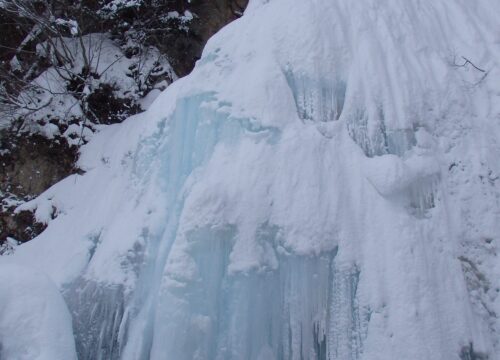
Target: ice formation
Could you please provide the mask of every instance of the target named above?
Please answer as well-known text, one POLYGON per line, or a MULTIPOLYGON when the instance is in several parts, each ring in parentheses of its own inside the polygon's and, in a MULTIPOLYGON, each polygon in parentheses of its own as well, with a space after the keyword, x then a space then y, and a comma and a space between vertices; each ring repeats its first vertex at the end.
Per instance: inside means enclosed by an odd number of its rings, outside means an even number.
POLYGON ((0 261, 28 265, 47 273, 60 289, 73 316, 73 328, 78 359, 246 359, 251 360, 306 359, 343 360, 500 359, 500 263, 496 255, 500 240, 499 172, 500 140, 500 4, 497 0, 411 1, 387 0, 253 0, 242 17, 212 37, 192 74, 176 82, 160 95, 147 112, 101 131, 84 149, 80 162, 87 174, 66 179, 25 206, 50 223, 44 233, 0 261), (47 214, 55 209, 57 216, 52 220, 47 214))

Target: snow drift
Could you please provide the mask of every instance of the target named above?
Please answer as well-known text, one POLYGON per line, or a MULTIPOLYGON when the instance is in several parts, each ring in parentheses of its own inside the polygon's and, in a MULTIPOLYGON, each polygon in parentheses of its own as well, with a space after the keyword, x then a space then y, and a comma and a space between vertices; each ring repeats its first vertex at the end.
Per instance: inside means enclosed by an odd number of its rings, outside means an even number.
POLYGON ((24 360, 43 360, 64 359, 71 360, 76 359, 75 345, 72 333, 71 316, 63 299, 57 288, 47 276, 19 266, 1 264, 0 269, 0 285, 1 289, 0 296, 0 355, 1 359, 24 360))
POLYGON ((84 150, 80 161, 87 174, 68 178, 21 208, 36 209, 36 216, 50 224, 45 232, 0 261, 32 265, 46 272, 57 283, 73 315, 73 327, 79 359, 472 359, 499 359, 500 263, 496 256, 500 240, 499 201, 500 77, 500 4, 494 0, 465 1, 323 0, 252 1, 243 17, 212 37, 192 74, 168 87, 145 113, 102 131, 84 150))

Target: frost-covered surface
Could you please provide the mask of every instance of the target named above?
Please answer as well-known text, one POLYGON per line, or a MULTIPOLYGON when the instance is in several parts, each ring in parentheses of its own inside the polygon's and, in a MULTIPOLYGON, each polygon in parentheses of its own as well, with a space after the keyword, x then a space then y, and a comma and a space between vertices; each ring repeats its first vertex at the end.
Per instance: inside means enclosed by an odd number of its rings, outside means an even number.
POLYGON ((75 344, 72 334, 71 316, 63 299, 57 288, 46 275, 27 268, 14 265, 8 265, 1 263, 0 268, 0 358, 12 360, 50 360, 59 359, 76 360, 75 344))
POLYGON ((500 76, 500 5, 496 0, 456 1, 337 0, 333 1, 272 0, 251 2, 244 16, 211 38, 194 72, 165 90, 147 111, 119 125, 108 126, 84 147, 80 165, 88 173, 66 179, 19 209, 35 209, 37 218, 50 224, 37 239, 17 247, 13 255, 1 258, 1 262, 28 264, 46 272, 60 288, 73 315, 75 338, 80 359, 105 359, 457 359, 500 359, 500 264, 497 255, 500 239, 499 202, 500 76), (55 219, 48 215, 53 206, 58 211, 55 219))

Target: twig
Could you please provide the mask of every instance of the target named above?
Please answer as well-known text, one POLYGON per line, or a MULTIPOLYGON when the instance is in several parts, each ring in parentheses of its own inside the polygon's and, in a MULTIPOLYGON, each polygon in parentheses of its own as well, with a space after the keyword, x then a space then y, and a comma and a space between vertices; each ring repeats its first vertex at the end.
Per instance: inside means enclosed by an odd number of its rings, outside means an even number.
POLYGON ((463 56, 460 57, 464 60, 464 63, 462 64, 456 64, 454 61, 454 66, 459 67, 464 67, 468 64, 469 64, 475 68, 477 70, 481 72, 486 73, 486 70, 482 69, 477 66, 471 61, 465 57, 463 56))

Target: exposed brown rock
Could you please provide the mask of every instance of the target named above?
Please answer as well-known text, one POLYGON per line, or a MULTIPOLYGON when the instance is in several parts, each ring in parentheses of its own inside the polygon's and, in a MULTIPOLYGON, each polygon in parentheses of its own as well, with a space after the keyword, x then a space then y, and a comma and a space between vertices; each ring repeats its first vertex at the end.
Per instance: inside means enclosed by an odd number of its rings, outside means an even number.
POLYGON ((0 212, 0 244, 9 237, 21 242, 29 241, 39 234, 46 228, 45 224, 36 221, 33 213, 29 211, 22 211, 18 213, 13 212, 14 208, 11 208, 6 211, 0 212))
POLYGON ((188 10, 195 15, 193 20, 188 25, 188 32, 180 29, 174 31, 165 29, 157 31, 155 38, 155 44, 161 51, 169 55, 169 59, 175 71, 179 76, 183 76, 189 73, 193 68, 196 62, 200 57, 204 46, 209 38, 224 26, 234 20, 241 16, 249 0, 212 0, 210 1, 194 1, 190 4, 185 4, 185 1, 180 1, 176 8, 181 13, 188 10))
POLYGON ((2 208, 0 212, 0 245, 8 236, 22 242, 32 239, 45 229, 45 224, 38 223, 31 211, 23 211, 15 213, 15 206, 9 206, 5 204, 7 198, 11 197, 23 200, 28 200, 38 195, 60 180, 77 171, 74 166, 77 158, 77 149, 68 145, 67 141, 63 138, 48 139, 40 135, 16 135, 12 132, 3 132, 1 140, 2 155, 0 155, 0 185, 2 208))
POLYGON ((20 198, 33 197, 41 193, 54 184, 75 171, 74 165, 77 158, 77 151, 76 147, 69 146, 65 138, 59 137, 53 139, 49 139, 38 134, 24 135, 14 135, 11 131, 3 135, 2 142, 2 155, 0 155, 0 190, 5 193, 13 194, 20 198))

